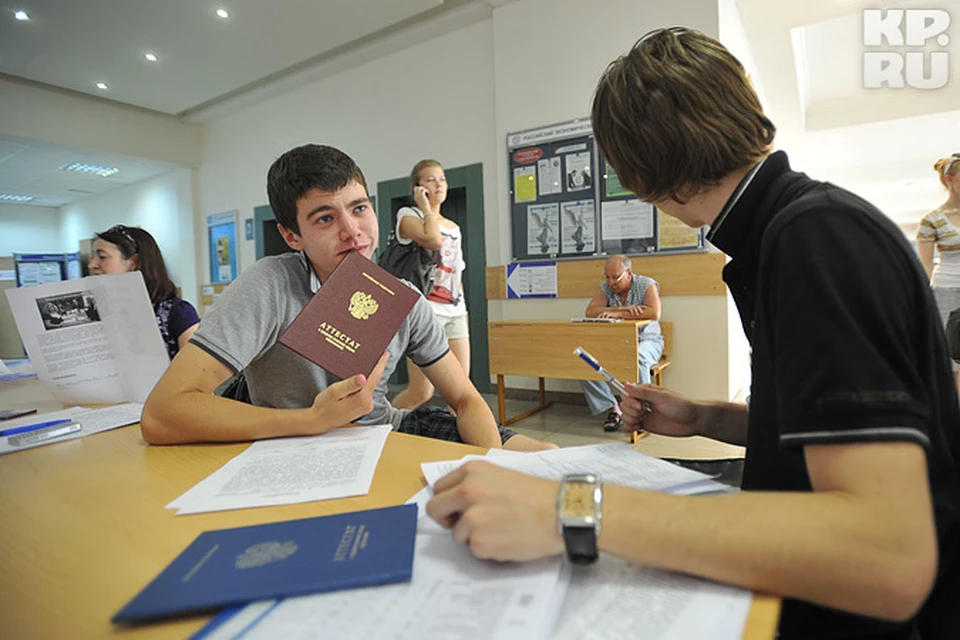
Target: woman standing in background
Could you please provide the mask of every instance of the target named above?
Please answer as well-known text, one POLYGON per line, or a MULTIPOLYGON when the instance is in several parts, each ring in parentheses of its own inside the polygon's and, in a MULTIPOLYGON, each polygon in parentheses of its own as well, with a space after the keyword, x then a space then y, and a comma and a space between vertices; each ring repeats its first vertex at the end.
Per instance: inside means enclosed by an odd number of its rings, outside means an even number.
MULTIPOLYGON (((446 334, 449 345, 468 378, 470 370, 470 348, 466 306, 463 299, 462 274, 466 265, 463 258, 461 230, 457 223, 442 216, 441 206, 447 197, 447 181, 441 164, 437 160, 426 159, 418 162, 410 173, 416 207, 403 207, 398 211, 396 237, 401 244, 416 243, 429 250, 439 250, 440 258, 432 273, 432 283, 425 295, 446 334)), ((412 409, 432 398, 434 387, 418 367, 408 359, 409 386, 394 398, 393 405, 399 408, 412 409)))
MULTIPOLYGON (((942 185, 947 191, 947 198, 940 206, 923 216, 920 222, 917 235, 918 251, 922 264, 930 280, 944 326, 947 322, 950 312, 960 307, 960 153, 955 153, 949 157, 938 159, 934 166, 942 185), (939 263, 934 267, 934 247, 939 253, 939 263)), ((953 362, 954 377, 960 392, 960 364, 953 362)))
POLYGON ((169 276, 160 249, 152 235, 140 228, 117 225, 101 233, 97 233, 89 266, 90 272, 95 275, 141 271, 157 320, 160 332, 171 360, 189 340, 199 324, 199 317, 194 307, 188 302, 177 297, 177 288, 169 276))

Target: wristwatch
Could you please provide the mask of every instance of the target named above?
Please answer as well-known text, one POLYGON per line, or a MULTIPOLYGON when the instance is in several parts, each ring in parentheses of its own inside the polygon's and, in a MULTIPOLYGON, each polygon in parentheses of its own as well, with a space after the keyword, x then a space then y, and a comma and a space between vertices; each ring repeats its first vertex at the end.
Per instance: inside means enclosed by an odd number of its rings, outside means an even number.
POLYGON ((597 538, 600 534, 602 513, 602 484, 600 475, 590 474, 569 474, 562 479, 558 496, 558 528, 563 537, 568 559, 575 564, 589 564, 595 562, 598 557, 597 538))

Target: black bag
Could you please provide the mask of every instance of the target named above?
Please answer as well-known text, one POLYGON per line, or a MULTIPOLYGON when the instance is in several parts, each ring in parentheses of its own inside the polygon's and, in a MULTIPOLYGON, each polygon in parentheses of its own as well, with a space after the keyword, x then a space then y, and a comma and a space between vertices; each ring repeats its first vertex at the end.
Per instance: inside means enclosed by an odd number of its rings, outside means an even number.
POLYGON ((960 364, 960 309, 955 309, 950 314, 946 326, 946 334, 949 351, 951 359, 960 364))
POLYGON ((440 262, 440 252, 436 250, 429 250, 412 241, 407 244, 401 244, 396 237, 396 227, 391 232, 386 246, 381 253, 378 259, 378 264, 387 271, 396 277, 404 279, 410 282, 425 295, 429 293, 432 283, 432 268, 440 262))

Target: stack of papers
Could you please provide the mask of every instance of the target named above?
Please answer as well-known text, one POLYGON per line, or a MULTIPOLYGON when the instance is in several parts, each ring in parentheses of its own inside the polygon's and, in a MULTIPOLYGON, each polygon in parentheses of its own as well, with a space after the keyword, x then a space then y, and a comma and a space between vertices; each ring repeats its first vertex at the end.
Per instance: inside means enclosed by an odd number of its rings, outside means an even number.
POLYGON ((177 515, 299 503, 368 494, 375 469, 387 437, 391 430, 390 425, 374 426, 336 429, 320 436, 274 439, 255 442, 248 449, 166 506, 177 511, 177 515))
POLYGON ((732 488, 714 480, 708 475, 681 467, 638 452, 624 442, 613 442, 596 445, 564 448, 520 455, 467 456, 459 460, 427 463, 421 465, 426 480, 431 487, 438 479, 471 460, 485 460, 499 466, 538 477, 558 481, 566 474, 587 473, 600 474, 604 483, 681 495, 690 495, 731 492, 732 488))
POLYGON ((35 414, 3 422, 1 427, 5 430, 36 424, 62 420, 70 420, 80 423, 82 429, 50 440, 16 446, 11 444, 8 437, 0 438, 0 455, 44 445, 67 441, 139 422, 143 406, 139 403, 126 403, 99 409, 89 409, 74 407, 54 412, 35 414))
MULTIPOLYGON (((692 577, 635 565, 604 554, 596 565, 573 568, 560 557, 529 563, 502 563, 480 560, 454 541, 450 533, 427 516, 423 508, 433 492, 428 485, 408 501, 421 507, 413 574, 411 583, 254 603, 240 610, 224 612, 194 637, 198 640, 263 639, 280 637, 291 640, 326 637, 442 640, 450 638, 503 640, 549 639, 558 640, 642 638, 656 640, 685 640, 689 639, 734 640, 741 638, 752 597, 749 591, 692 577)), ((689 494, 730 490, 704 475, 640 454, 622 442, 537 453, 515 454, 494 450, 487 456, 469 456, 461 460, 421 465, 428 478, 438 478, 470 459, 480 458, 499 465, 520 470, 535 470, 542 478, 587 471, 604 473, 604 482, 689 494)))

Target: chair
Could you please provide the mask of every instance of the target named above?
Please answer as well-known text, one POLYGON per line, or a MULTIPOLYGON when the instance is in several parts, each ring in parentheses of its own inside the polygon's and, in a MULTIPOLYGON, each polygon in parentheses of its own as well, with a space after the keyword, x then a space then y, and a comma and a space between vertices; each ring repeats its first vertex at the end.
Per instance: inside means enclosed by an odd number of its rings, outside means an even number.
POLYGON ((673 324, 669 322, 661 322, 661 332, 664 338, 664 347, 662 355, 658 362, 650 367, 652 382, 657 386, 663 387, 663 371, 672 364, 670 357, 670 352, 672 348, 672 340, 673 324))

